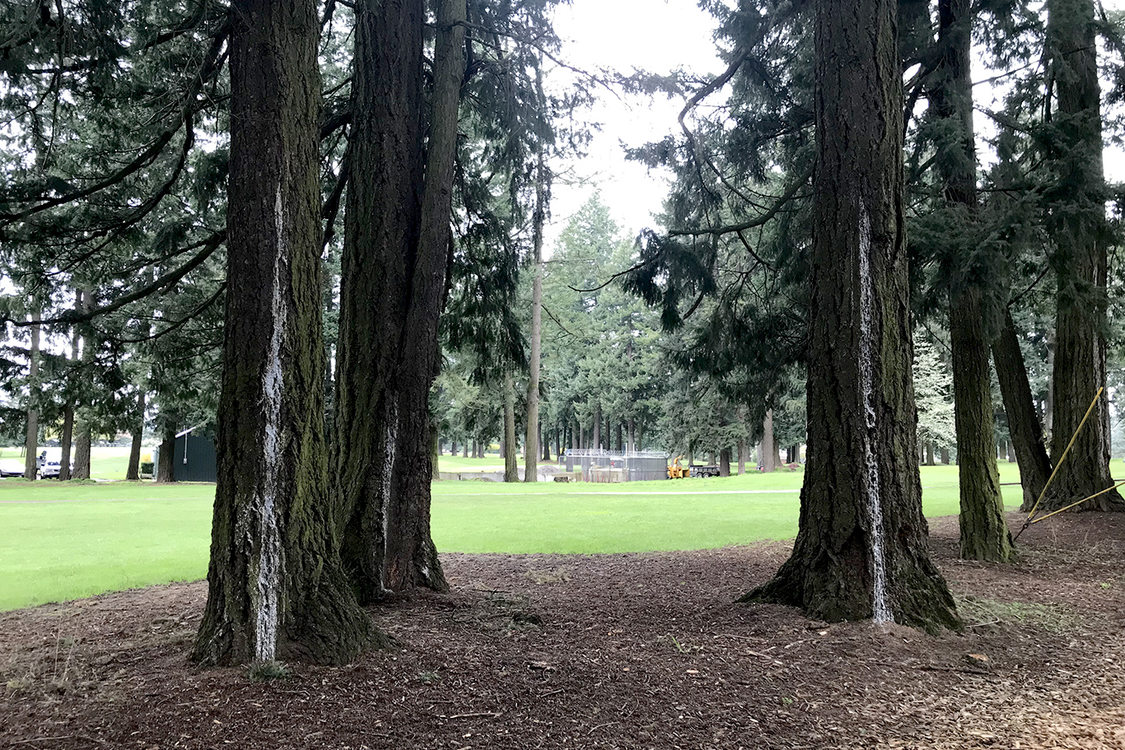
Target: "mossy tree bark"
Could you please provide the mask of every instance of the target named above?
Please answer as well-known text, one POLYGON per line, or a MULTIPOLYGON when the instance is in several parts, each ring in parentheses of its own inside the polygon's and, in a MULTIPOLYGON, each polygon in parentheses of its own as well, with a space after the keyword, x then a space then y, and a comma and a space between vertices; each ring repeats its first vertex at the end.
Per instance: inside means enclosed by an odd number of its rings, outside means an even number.
POLYGON ((955 427, 959 460, 960 517, 960 553, 963 558, 1001 562, 1009 559, 1012 552, 1011 539, 1005 521, 997 465, 984 287, 989 263, 980 254, 987 251, 987 244, 976 242, 974 228, 979 225, 970 51, 973 12, 969 0, 938 0, 940 58, 930 90, 930 103, 947 139, 939 149, 938 169, 942 182, 945 211, 962 228, 960 245, 953 248, 947 262, 949 317, 953 378, 955 427))
POLYGON ((345 562, 362 600, 370 601, 386 593, 422 586, 444 591, 447 587, 430 534, 430 478, 433 470, 429 436, 429 391, 438 367, 437 323, 448 289, 447 270, 451 239, 449 226, 461 80, 464 73, 464 1, 444 0, 439 4, 428 143, 422 148, 424 4, 419 0, 391 3, 363 0, 356 4, 357 20, 349 192, 345 227, 336 422, 339 485, 337 495, 345 531, 345 562))
POLYGON ((911 368, 912 351, 902 196, 902 93, 896 42, 896 4, 890 0, 862 0, 848 4, 819 0, 815 4, 815 92, 817 159, 814 192, 813 249, 808 384, 808 457, 802 490, 799 531, 791 557, 771 581, 746 595, 743 600, 780 602, 798 606, 811 616, 834 621, 873 618, 933 629, 960 627, 951 594, 927 553, 927 525, 922 514, 911 368))
POLYGON ((341 565, 334 517, 326 497, 327 463, 323 418, 325 355, 321 318, 320 197, 318 174, 318 126, 320 86, 317 64, 318 19, 314 0, 235 0, 231 16, 231 125, 227 299, 218 439, 218 470, 206 607, 194 647, 194 659, 211 665, 292 658, 320 663, 342 663, 354 658, 371 639, 374 629, 351 593, 341 565))
POLYGON ((418 249, 412 277, 406 323, 407 336, 403 342, 398 378, 399 394, 400 442, 396 449, 393 492, 387 506, 384 581, 392 591, 421 586, 441 591, 448 588, 430 532, 431 484, 429 480, 429 455, 414 424, 427 420, 429 392, 439 365, 438 328, 440 313, 448 293, 448 266, 452 240, 450 223, 461 83, 465 72, 464 44, 466 12, 466 0, 442 0, 438 3, 432 98, 418 249))
POLYGON ((409 282, 420 229, 424 162, 422 144, 424 2, 419 0, 391 3, 362 0, 356 4, 355 77, 353 88, 353 122, 349 136, 350 157, 341 278, 341 295, 335 411, 336 494, 344 525, 344 562, 361 601, 373 602, 383 596, 384 520, 390 496, 399 424, 395 381, 409 301, 409 282))
MULTIPOLYGON (((1102 130, 1097 62, 1095 7, 1092 0, 1048 0, 1047 50, 1049 59, 1049 99, 1054 101, 1051 162, 1055 182, 1048 197, 1054 205, 1050 223, 1056 251, 1052 263, 1057 272, 1057 319, 1052 381, 1053 404, 1051 456, 1056 465, 1097 391, 1106 385, 1106 315, 1107 243, 1105 213, 1106 194, 1102 155, 1102 130)), ((1109 465, 1109 400, 1103 395, 1058 471, 1049 494, 1040 508, 1055 509, 1113 486, 1109 465)), ((1115 489, 1079 506, 1084 510, 1125 511, 1125 500, 1115 489)))
POLYGON ((1026 368, 1015 325, 1009 310, 1005 307, 1002 313, 999 333, 991 345, 994 362, 1014 451, 1019 468, 1023 495, 1022 511, 1030 511, 1046 484, 1052 470, 1052 466, 1045 446, 1042 427, 1035 405, 1026 368))

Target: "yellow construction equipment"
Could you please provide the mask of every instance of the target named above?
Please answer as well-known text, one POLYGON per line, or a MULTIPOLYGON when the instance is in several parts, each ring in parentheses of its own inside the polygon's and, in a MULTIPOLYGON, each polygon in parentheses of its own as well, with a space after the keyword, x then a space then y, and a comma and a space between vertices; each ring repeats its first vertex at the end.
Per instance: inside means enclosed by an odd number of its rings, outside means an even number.
POLYGON ((689 475, 689 468, 681 466, 681 462, 683 455, 681 454, 675 458, 667 470, 669 480, 670 479, 678 479, 687 478, 689 475))

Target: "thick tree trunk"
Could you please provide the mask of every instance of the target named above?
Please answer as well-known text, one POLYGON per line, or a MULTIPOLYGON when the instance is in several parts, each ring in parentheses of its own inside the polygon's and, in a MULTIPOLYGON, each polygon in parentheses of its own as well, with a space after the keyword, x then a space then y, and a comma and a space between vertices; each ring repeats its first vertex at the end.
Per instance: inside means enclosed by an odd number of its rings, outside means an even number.
POLYGON ((442 0, 438 5, 432 102, 417 257, 413 271, 405 329, 410 334, 403 339, 398 376, 400 430, 393 471, 394 487, 385 513, 387 533, 383 583, 389 590, 398 591, 420 586, 442 591, 448 588, 430 533, 429 447, 419 451, 417 424, 427 420, 429 391, 438 368, 438 323, 446 292, 447 266, 451 244, 450 219, 461 83, 465 68, 464 43, 466 11, 465 0, 442 0))
MULTIPOLYGON (((28 383, 29 397, 26 415, 25 456, 24 478, 28 480, 38 479, 38 452, 40 385, 39 377, 41 325, 36 323, 30 326, 30 338, 28 383)), ((32 320, 41 319, 41 310, 37 310, 32 313, 32 320)))
POLYGON ((70 477, 75 480, 89 480, 91 476, 92 437, 88 416, 88 411, 82 410, 76 416, 76 423, 73 469, 70 477))
POLYGON ((326 491, 327 453, 324 441, 324 380, 326 363, 321 316, 320 210, 318 129, 320 86, 317 63, 318 18, 313 0, 235 0, 230 41, 231 119, 227 300, 218 437, 218 467, 207 603, 194 648, 194 659, 207 664, 266 662, 281 656, 328 664, 349 661, 370 641, 373 627, 351 592, 341 566, 332 504, 326 491))
POLYGON ((515 394, 513 380, 510 373, 504 373, 504 434, 503 449, 505 465, 504 476, 504 482, 518 482, 519 478, 516 445, 515 402, 515 394))
POLYGON ((943 446, 940 450, 940 460, 943 465, 950 465, 951 461, 951 457, 949 448, 947 446, 943 446))
MULTIPOLYGON (((1013 550, 1007 528, 997 466, 988 341, 984 328, 984 297, 979 278, 986 271, 966 265, 965 258, 972 258, 976 248, 967 246, 958 248, 950 263, 956 270, 950 274, 949 303, 950 341, 953 369, 955 425, 959 461, 960 515, 960 553, 963 558, 999 562, 1008 561, 1013 550)), ((972 11, 969 0, 939 0, 939 48, 943 51, 929 98, 937 116, 944 123, 950 144, 938 166, 943 182, 944 199, 951 216, 958 216, 968 230, 977 224, 976 162, 970 53, 971 47, 972 11)))
POLYGON ((126 480, 139 480, 140 476, 139 472, 146 404, 146 391, 142 388, 138 396, 136 411, 134 418, 134 425, 131 436, 131 445, 126 474, 126 480))
POLYGON ((911 371, 912 352, 907 259, 903 230, 902 183, 902 96, 895 33, 896 3, 886 0, 862 0, 844 5, 833 0, 815 0, 816 156, 808 391, 808 460, 802 492, 798 535, 792 555, 773 579, 744 598, 799 605, 811 616, 832 621, 867 619, 920 626, 930 630, 960 626, 952 597, 927 552, 927 524, 922 514, 911 371))
MULTIPOLYGON (((362 603, 376 601, 384 595, 384 521, 392 490, 392 474, 399 429, 395 381, 406 323, 412 260, 416 254, 420 229, 424 162, 422 148, 422 65, 424 6, 422 0, 388 3, 364 0, 356 5, 353 123, 349 136, 350 159, 342 263, 335 422, 335 495, 344 520, 343 561, 362 603)), ((465 440, 464 457, 468 457, 469 441, 465 440)))
MULTIPOLYGON (((1053 510, 1111 487, 1108 397, 1099 398, 1088 421, 1075 440, 1065 461, 1059 461, 1099 388, 1106 387, 1106 326, 1107 239, 1105 221, 1106 192, 1102 159, 1103 147, 1097 58, 1095 6, 1092 0, 1048 0, 1047 44, 1051 55, 1049 71, 1057 106, 1052 125, 1057 134, 1051 155, 1057 186, 1053 199, 1060 204, 1053 214, 1052 232, 1056 255, 1051 264, 1058 272, 1056 337, 1052 378, 1053 412, 1051 427, 1051 457, 1057 472, 1049 494, 1039 507, 1053 510)), ((1125 511, 1125 500, 1115 489, 1081 505, 1082 510, 1125 511)))
POLYGON ((932 467, 935 463, 934 443, 928 441, 925 445, 925 464, 932 467))
POLYGON ((773 423, 773 414, 772 409, 766 411, 763 423, 763 432, 759 450, 759 463, 763 472, 774 472, 780 463, 779 448, 774 434, 773 423))
POLYGON ((737 451, 738 451, 737 462, 737 471, 738 475, 743 475, 745 472, 745 466, 747 458, 748 445, 745 438, 740 438, 738 442, 737 451))
POLYGON ((720 449, 719 460, 719 471, 721 477, 729 477, 731 474, 731 449, 728 447, 720 449))
POLYGON ((154 482, 159 483, 167 483, 174 482, 174 451, 176 431, 176 423, 172 418, 164 416, 160 447, 158 454, 157 463, 154 469, 154 482))

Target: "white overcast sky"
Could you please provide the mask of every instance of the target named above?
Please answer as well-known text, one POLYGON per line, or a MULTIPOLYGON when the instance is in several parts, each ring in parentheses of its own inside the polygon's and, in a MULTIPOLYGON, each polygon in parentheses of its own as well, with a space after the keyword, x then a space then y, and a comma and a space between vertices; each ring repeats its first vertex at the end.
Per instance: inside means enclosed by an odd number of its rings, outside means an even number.
MULTIPOLYGON (((717 74, 724 69, 713 40, 714 23, 712 17, 698 7, 695 0, 574 0, 556 11, 555 28, 563 42, 561 58, 573 66, 588 70, 611 68, 628 74, 635 68, 663 74, 682 67, 704 76, 717 74)), ((652 172, 624 158, 623 146, 638 146, 680 131, 675 120, 684 102, 633 97, 620 100, 601 90, 598 104, 589 116, 602 124, 584 158, 553 166, 561 174, 553 188, 552 217, 545 250, 548 257, 559 232, 595 189, 599 189, 626 237, 633 237, 643 227, 656 225, 653 215, 660 212, 669 186, 668 175, 661 171, 652 172)), ((1109 180, 1125 180, 1125 157, 1119 145, 1106 146, 1106 169, 1109 180)), ((978 105, 993 106, 991 92, 977 88, 978 105)), ((1106 10, 1125 10, 1125 0, 1102 0, 1106 10)), ((975 120, 978 134, 988 131, 979 112, 975 120)), ((557 70, 550 78, 555 81, 566 80, 567 72, 557 70)), ((976 68, 973 76, 979 80, 990 73, 976 68)))

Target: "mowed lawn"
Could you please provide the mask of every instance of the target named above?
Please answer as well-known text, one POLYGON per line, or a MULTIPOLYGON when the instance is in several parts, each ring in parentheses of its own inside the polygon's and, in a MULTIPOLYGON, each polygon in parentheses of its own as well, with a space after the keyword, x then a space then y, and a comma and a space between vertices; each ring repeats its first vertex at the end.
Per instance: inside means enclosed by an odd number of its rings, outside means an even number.
MULTIPOLYGON (((477 481, 434 483, 433 530, 436 544, 442 551, 480 553, 596 553, 705 549, 795 536, 802 473, 785 471, 767 475, 620 484, 505 484, 477 481)), ((206 574, 214 485, 206 484, 158 485, 126 482, 64 484, 7 479, 0 481, 0 611, 87 596, 107 591, 201 578, 206 574)), ((924 510, 929 517, 957 514, 957 467, 922 467, 924 510)), ((1018 482, 1016 466, 1001 462, 1002 482, 1018 482)), ((1019 486, 1004 487, 1008 508, 1019 506, 1019 486)))

